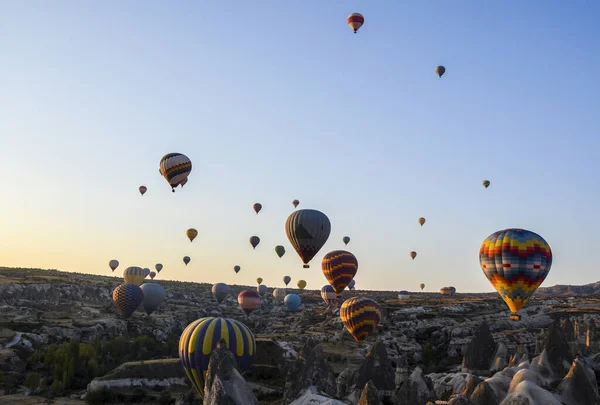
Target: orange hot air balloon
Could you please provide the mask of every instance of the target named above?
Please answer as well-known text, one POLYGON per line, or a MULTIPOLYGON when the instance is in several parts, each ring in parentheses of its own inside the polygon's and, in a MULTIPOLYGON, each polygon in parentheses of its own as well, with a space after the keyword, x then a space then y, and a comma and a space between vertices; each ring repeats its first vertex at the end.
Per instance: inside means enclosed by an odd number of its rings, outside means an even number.
POLYGON ((362 14, 358 13, 353 13, 348 16, 347 20, 348 24, 352 30, 356 33, 364 23, 364 18, 362 14))
POLYGON ((425 224, 426 220, 424 217, 420 217, 418 220, 419 223, 422 227, 425 224))
POLYGON ((416 258, 417 254, 417 252, 413 251, 410 252, 410 257, 414 260, 416 258))

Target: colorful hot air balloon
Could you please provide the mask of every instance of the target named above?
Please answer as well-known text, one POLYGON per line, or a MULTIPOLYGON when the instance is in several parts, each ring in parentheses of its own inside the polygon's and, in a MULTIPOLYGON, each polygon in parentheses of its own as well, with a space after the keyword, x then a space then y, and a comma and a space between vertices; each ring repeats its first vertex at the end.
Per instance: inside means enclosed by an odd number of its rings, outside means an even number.
POLYGON ((347 246, 347 245, 350 241, 350 237, 346 236, 344 236, 343 239, 344 244, 347 246))
POLYGON ((306 288, 307 282, 304 280, 300 280, 297 282, 297 286, 300 290, 304 290, 305 286, 306 288))
POLYGON ((156 271, 159 273, 161 273, 159 272, 163 269, 163 265, 159 263, 158 262, 155 266, 156 271))
POLYGON ((490 185, 491 184, 489 180, 484 180, 482 183, 485 188, 488 188, 490 185))
POLYGON ((348 289, 350 290, 354 290, 355 288, 355 281, 353 278, 348 285, 348 289))
POLYGON ((288 312, 295 312, 299 307, 301 303, 301 299, 298 295, 294 294, 287 294, 284 299, 284 303, 288 312))
POLYGON ((521 316, 516 313, 521 309, 548 275, 552 262, 552 252, 547 242, 539 235, 528 230, 513 228, 495 232, 486 238, 481 246, 479 255, 480 265, 485 275, 507 304, 511 312, 510 319, 519 320, 521 316))
POLYGON ((263 284, 259 284, 257 287, 257 291, 259 295, 259 296, 264 297, 264 296, 267 292, 268 291, 267 286, 263 284))
POLYGON ((276 253, 279 257, 280 258, 285 254, 285 250, 284 246, 280 245, 278 245, 275 247, 275 251, 276 253))
POLYGON ((417 254, 417 252, 413 251, 410 252, 410 257, 414 260, 416 258, 417 254))
POLYGON ((249 240, 249 241, 253 248, 254 249, 257 247, 260 242, 260 238, 257 236, 251 236, 249 240))
POLYGON ((183 262, 185 263, 186 267, 191 260, 189 256, 184 256, 183 258, 183 262))
POLYGON ((142 305, 147 314, 149 315, 157 309, 163 301, 165 296, 165 292, 163 287, 159 284, 155 283, 145 283, 140 286, 142 290, 144 295, 142 305))
POLYGON ((256 279, 257 284, 260 285, 263 281, 263 279, 259 277, 259 278, 256 279))
POLYGON ((423 283, 420 284, 420 288, 422 291, 425 287, 425 284, 423 283))
POLYGON ((197 229, 191 228, 186 231, 187 238, 188 237, 191 243, 197 237, 198 233, 197 229))
POLYGON ((309 209, 302 209, 294 212, 287 218, 285 227, 287 236, 290 242, 304 263, 304 268, 309 268, 308 264, 326 242, 329 236, 331 229, 331 225, 327 216, 320 211, 309 209))
POLYGON ((253 208, 257 215, 261 210, 262 208, 262 205, 259 203, 255 203, 253 206, 253 208))
POLYGON ((353 13, 348 16, 347 20, 348 24, 355 34, 358 30, 364 23, 364 17, 359 13, 353 13))
POLYGON ((153 280, 155 277, 157 273, 153 271, 152 271, 149 273, 149 277, 153 280))
POLYGON ((444 287, 440 289, 440 294, 444 296, 450 296, 452 295, 452 291, 451 289, 447 287, 444 287))
POLYGON ((326 278, 337 294, 341 294, 355 276, 358 269, 358 263, 356 258, 352 253, 341 250, 336 250, 326 254, 322 260, 322 271, 326 278))
POLYGON ((242 310, 248 315, 255 310, 260 306, 260 298, 257 292, 250 290, 243 290, 238 296, 238 302, 242 310))
POLYGON ((217 283, 212 286, 212 293, 219 303, 221 303, 226 297, 229 293, 230 292, 230 288, 227 284, 223 283, 217 283))
POLYGON ((123 279, 126 284, 134 284, 138 286, 142 284, 146 276, 144 269, 136 266, 132 266, 125 269, 123 273, 123 279))
POLYGON ((321 296, 326 304, 329 305, 337 305, 338 301, 338 295, 335 291, 332 286, 328 284, 328 285, 323 286, 321 290, 321 296))
POLYGON ((235 265, 234 268, 234 272, 235 270, 236 274, 240 272, 239 271, 241 270, 241 268, 239 265, 235 265))
POLYGON ((299 204, 300 203, 299 200, 296 199, 292 201, 292 203, 295 209, 299 204))
POLYGON ((371 299, 365 298, 354 297, 345 300, 340 309, 340 316, 345 327, 358 343, 362 343, 370 333, 374 330, 381 318, 381 309, 377 303, 371 299))
POLYGON ((445 67, 440 65, 436 67, 435 72, 439 77, 440 79, 444 73, 446 71, 445 67))
POLYGON ((283 301, 286 295, 287 295, 287 291, 285 289, 281 288, 275 288, 273 291, 273 295, 275 299, 279 301, 283 301))
POLYGON ((218 346, 227 348, 233 354, 240 372, 243 376, 251 368, 256 350, 255 337, 246 325, 233 319, 208 317, 196 320, 187 326, 181 335, 179 342, 179 355, 184 371, 202 399, 204 395, 205 380, 211 354, 218 346))
POLYGON ((124 319, 128 319, 140 305, 144 298, 144 294, 138 285, 126 283, 117 286, 113 292, 112 298, 117 310, 124 319))
POLYGON ((119 261, 115 259, 113 259, 109 261, 109 266, 112 270, 114 273, 114 271, 119 265, 119 261))
POLYGON ((146 193, 147 189, 147 187, 142 185, 142 186, 139 187, 139 192, 140 192, 142 196, 146 193))
POLYGON ((418 220, 419 223, 422 227, 425 224, 426 220, 424 217, 420 217, 418 220))
POLYGON ((187 181, 187 179, 192 169, 192 163, 188 157, 179 153, 169 153, 161 158, 159 172, 167 181, 171 187, 173 192, 175 192, 175 188, 179 185, 183 186, 187 181))
POLYGON ((289 276, 285 276, 284 275, 283 280, 286 286, 291 282, 291 277, 289 276))

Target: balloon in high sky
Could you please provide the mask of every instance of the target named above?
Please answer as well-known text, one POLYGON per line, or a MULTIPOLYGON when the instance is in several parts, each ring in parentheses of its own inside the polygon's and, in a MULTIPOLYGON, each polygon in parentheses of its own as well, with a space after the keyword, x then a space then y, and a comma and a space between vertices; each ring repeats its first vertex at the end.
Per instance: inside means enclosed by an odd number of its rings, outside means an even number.
POLYGON ((130 266, 124 270, 123 275, 124 282, 127 284, 134 284, 138 286, 142 284, 146 276, 144 269, 136 266, 130 266))
POLYGON ((410 253, 410 257, 414 260, 417 255, 418 254, 414 251, 411 251, 410 253))
POLYGON ((327 253, 322 260, 322 272, 329 283, 337 294, 341 294, 355 276, 358 269, 358 263, 356 258, 352 253, 341 250, 337 250, 327 253))
POLYGON ((218 346, 229 349, 236 361, 239 372, 243 375, 251 368, 256 350, 256 345, 254 335, 246 325, 233 319, 208 317, 196 320, 187 326, 181 335, 179 342, 179 355, 184 371, 201 398, 204 397, 205 380, 211 354, 218 346))
POLYGON ((275 247, 275 251, 276 253, 279 257, 280 258, 285 254, 285 250, 284 246, 280 245, 278 245, 275 247))
POLYGON ((299 200, 296 199, 292 201, 292 203, 295 209, 300 203, 299 200))
POLYGON ((479 255, 480 265, 485 275, 507 304, 511 312, 510 318, 514 320, 521 319, 517 313, 526 303, 547 276, 550 270, 553 258, 551 249, 547 242, 538 234, 524 229, 513 228, 495 232, 486 238, 481 246, 479 255))
POLYGON ((436 67, 435 72, 440 78, 442 77, 446 70, 445 67, 440 65, 436 67))
POLYGON ((422 291, 425 287, 425 284, 423 283, 420 284, 420 288, 422 291))
POLYGON ((260 285, 263 281, 263 279, 259 277, 259 278, 256 279, 257 284, 258 284, 260 285))
POLYGON ((139 191, 142 196, 146 193, 147 189, 147 187, 142 185, 142 186, 139 187, 139 191))
POLYGON ((191 228, 186 231, 187 238, 188 237, 191 243, 197 237, 198 233, 197 229, 191 228))
POLYGON ((298 295, 294 294, 287 294, 284 299, 284 303, 288 312, 295 312, 299 307, 301 303, 301 299, 298 295))
POLYGON ((183 262, 185 263, 186 267, 187 265, 191 260, 189 256, 184 256, 183 258, 183 262))
POLYGON ((159 172, 167 181, 171 187, 173 192, 175 192, 175 188, 180 185, 182 188, 184 184, 187 183, 187 179, 192 169, 192 163, 188 157, 180 153, 169 153, 161 158, 159 172))
POLYGON ((163 265, 161 263, 157 263, 155 266, 156 271, 157 271, 159 274, 162 269, 163 269, 163 265))
POLYGON ((163 287, 159 284, 155 283, 145 283, 140 286, 144 294, 144 298, 142 302, 142 305, 147 314, 149 315, 157 309, 163 301, 165 296, 165 292, 163 287))
POLYGON ((424 217, 420 217, 418 220, 419 223, 422 227, 425 224, 426 220, 424 217))
POLYGON ((140 305, 144 298, 143 292, 138 285, 125 283, 117 286, 113 292, 112 299, 118 311, 124 319, 128 319, 140 305))
POLYGON ((144 276, 145 278, 149 276, 150 274, 150 269, 148 268, 143 268, 144 274, 144 276))
POLYGON ((359 13, 353 13, 348 16, 347 20, 348 24, 355 34, 358 30, 364 23, 364 17, 359 13))
POLYGON ((241 270, 241 267, 239 265, 235 265, 234 268, 234 272, 235 270, 236 274, 241 270))
POLYGON ((255 310, 260 306, 260 297, 256 291, 248 290, 243 290, 238 296, 238 302, 242 310, 248 315, 255 310))
POLYGON ((261 210, 262 208, 262 205, 259 203, 255 203, 253 206, 253 208, 257 215, 261 210))
POLYGON ((290 242, 304 263, 304 268, 309 268, 308 264, 326 242, 329 236, 331 229, 331 224, 327 216, 320 211, 309 209, 302 209, 293 212, 287 219, 285 226, 287 236, 290 242))
POLYGON ((155 277, 157 273, 153 271, 152 271, 149 273, 149 277, 153 280, 155 277))
POLYGON ((305 280, 299 280, 297 283, 298 288, 301 290, 302 290, 306 287, 307 283, 305 280))
POLYGON ((490 185, 491 184, 489 180, 484 180, 482 183, 485 188, 488 188, 490 185))
POLYGON ((346 236, 343 237, 343 242, 347 247, 347 245, 350 241, 351 240, 350 237, 346 236))
POLYGON ((113 259, 109 261, 109 266, 112 270, 114 273, 114 271, 119 265, 119 261, 115 259, 113 259))
POLYGON ((291 277, 289 276, 285 276, 284 275, 283 280, 286 286, 291 282, 291 277))
POLYGON ((217 283, 212 286, 212 293, 219 303, 221 303, 226 297, 229 293, 230 292, 230 288, 227 284, 223 283, 217 283))
POLYGON ((354 297, 344 301, 340 309, 340 316, 345 327, 358 343, 362 343, 375 328, 380 320, 382 314, 381 309, 377 303, 371 299, 358 297, 354 297))
POLYGON ((249 241, 253 248, 254 249, 257 247, 260 242, 260 238, 257 236, 251 236, 249 240, 249 241))

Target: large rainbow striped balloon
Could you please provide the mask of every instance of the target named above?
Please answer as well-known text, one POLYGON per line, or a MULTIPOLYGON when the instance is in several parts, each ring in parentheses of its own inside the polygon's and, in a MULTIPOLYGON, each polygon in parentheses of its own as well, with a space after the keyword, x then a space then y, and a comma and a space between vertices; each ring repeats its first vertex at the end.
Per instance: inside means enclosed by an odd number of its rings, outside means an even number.
POLYGON ((377 303, 371 299, 365 298, 354 297, 345 301, 340 308, 340 316, 346 328, 358 343, 362 343, 376 327, 381 318, 381 309, 377 303))
POLYGON ((227 347, 235 357, 239 370, 243 374, 251 368, 256 350, 255 336, 246 325, 233 319, 224 318, 206 317, 197 320, 188 325, 182 333, 179 342, 179 355, 182 365, 187 376, 203 399, 205 380, 211 354, 221 339, 225 340, 227 347))
POLYGON ((322 271, 326 278, 337 294, 341 294, 352 280, 356 274, 358 269, 358 263, 356 258, 352 253, 342 250, 336 250, 328 253, 322 258, 322 271))
POLYGON ((552 252, 547 242, 536 233, 522 229, 513 228, 496 232, 485 239, 481 246, 479 256, 481 268, 488 279, 504 300, 512 312, 511 319, 517 320, 521 317, 516 314, 525 304, 549 273, 552 262, 552 252))

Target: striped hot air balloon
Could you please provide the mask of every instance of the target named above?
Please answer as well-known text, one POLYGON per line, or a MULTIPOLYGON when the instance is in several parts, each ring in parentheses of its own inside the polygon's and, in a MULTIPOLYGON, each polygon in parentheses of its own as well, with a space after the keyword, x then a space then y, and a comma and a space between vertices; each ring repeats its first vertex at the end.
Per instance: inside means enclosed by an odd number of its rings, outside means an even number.
POLYGON ((338 295, 335 291, 331 285, 327 284, 327 285, 323 286, 321 290, 321 296, 324 301, 327 305, 337 305, 338 301, 338 295))
POLYGON ((208 317, 196 320, 187 326, 181 335, 179 342, 179 356, 183 367, 187 376, 199 394, 203 399, 205 380, 211 354, 218 346, 228 349, 233 354, 240 372, 244 374, 251 368, 256 350, 256 344, 254 335, 246 325, 233 319, 208 317))
POLYGON ((175 188, 180 185, 182 188, 184 184, 187 183, 187 179, 192 169, 192 162, 188 157, 180 153, 169 153, 161 158, 159 172, 167 181, 171 187, 173 192, 175 192, 175 188))
POLYGON ((258 308, 260 305, 260 297, 256 291, 248 290, 243 290, 238 296, 238 302, 242 310, 248 315, 258 308))
POLYGON ((117 286, 113 292, 112 298, 117 310, 124 319, 128 319, 144 300, 144 294, 142 290, 138 285, 125 283, 117 286))
POLYGON ((452 290, 448 287, 444 287, 440 289, 440 294, 444 296, 451 296, 452 294, 452 290))
POLYGON ((273 291, 273 295, 275 299, 279 301, 283 301, 287 293, 286 289, 282 288, 275 288, 273 291))
POLYGON ((514 320, 520 319, 519 311, 542 283, 550 271, 553 259, 552 252, 549 245, 539 234, 523 229, 513 228, 499 231, 492 234, 485 239, 481 246, 479 254, 480 265, 485 275, 509 307, 511 314, 510 318, 514 320))
POLYGON ((352 253, 341 250, 336 250, 326 254, 322 260, 322 272, 337 294, 341 294, 343 290, 347 287, 356 274, 358 269, 358 263, 356 258, 352 253))
POLYGON ((352 30, 356 33, 364 23, 364 18, 362 14, 358 13, 353 13, 348 16, 347 20, 348 24, 352 30))
POLYGON ((127 284, 134 284, 138 286, 142 284, 146 276, 145 270, 143 268, 135 266, 130 266, 124 270, 123 275, 124 282, 127 284))
POLYGON ((309 268, 308 264, 323 246, 326 242, 329 236, 331 229, 331 224, 327 216, 320 211, 309 209, 302 209, 293 212, 287 219, 285 226, 287 236, 291 244, 297 252, 304 264, 303 268, 309 268))
POLYGON ((358 343, 362 343, 376 327, 381 318, 381 309, 377 303, 371 299, 365 298, 354 297, 344 301, 340 309, 340 316, 345 327, 358 343))

